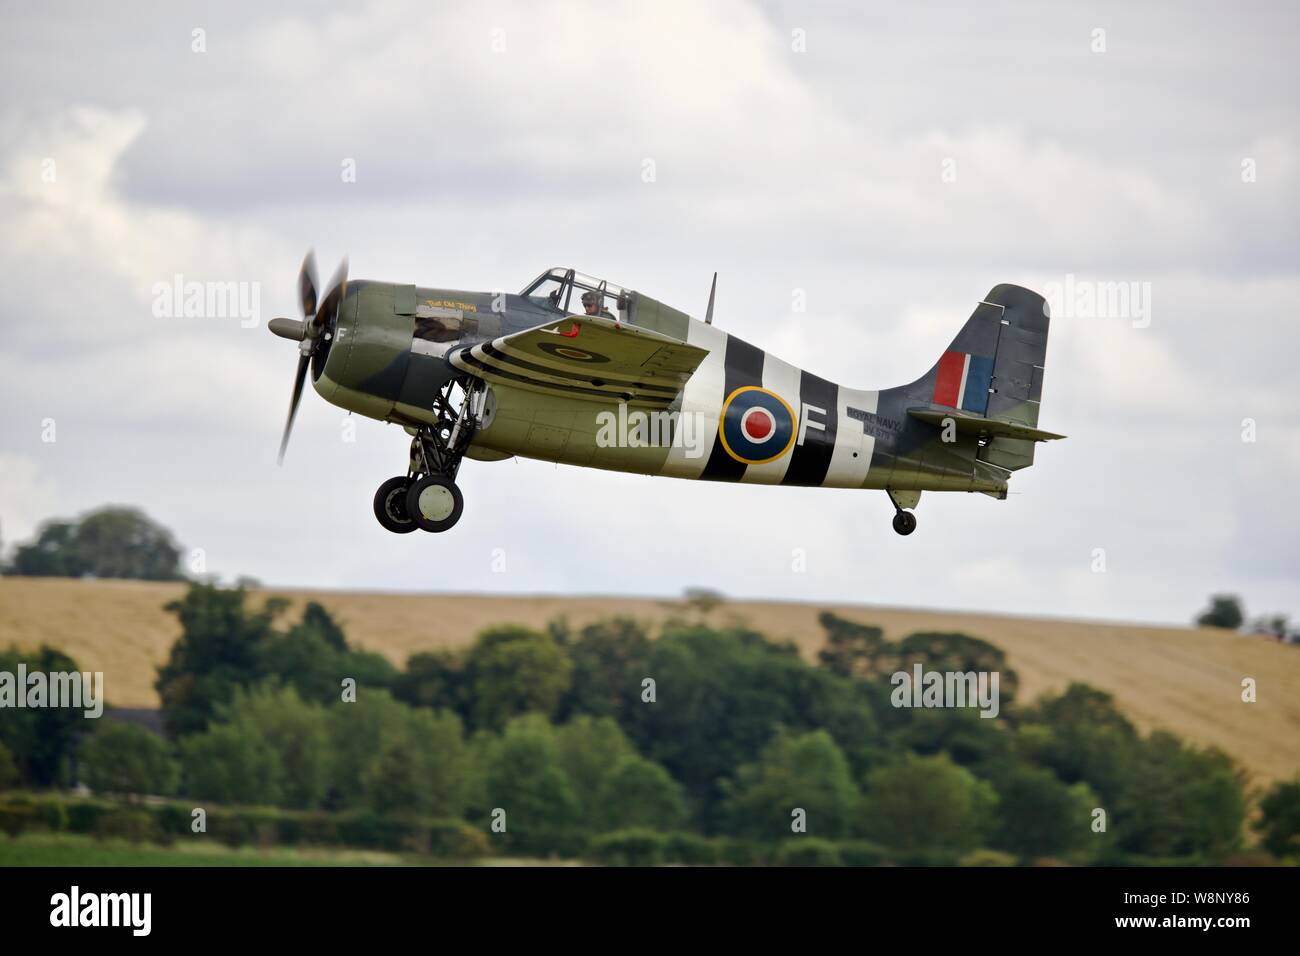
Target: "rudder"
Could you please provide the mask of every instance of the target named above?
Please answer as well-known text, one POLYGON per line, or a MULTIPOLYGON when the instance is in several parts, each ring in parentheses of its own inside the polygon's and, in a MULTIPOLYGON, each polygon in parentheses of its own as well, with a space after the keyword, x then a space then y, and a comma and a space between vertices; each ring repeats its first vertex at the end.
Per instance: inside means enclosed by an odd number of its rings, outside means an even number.
MULTIPOLYGON (((951 408, 968 415, 1034 428, 1038 425, 1050 314, 1044 297, 1017 285, 1003 284, 994 287, 980 303, 936 364, 925 376, 902 389, 909 401, 939 409, 951 408)), ((1032 465, 1035 441, 994 434, 978 449, 977 459, 1010 472, 1032 465)))

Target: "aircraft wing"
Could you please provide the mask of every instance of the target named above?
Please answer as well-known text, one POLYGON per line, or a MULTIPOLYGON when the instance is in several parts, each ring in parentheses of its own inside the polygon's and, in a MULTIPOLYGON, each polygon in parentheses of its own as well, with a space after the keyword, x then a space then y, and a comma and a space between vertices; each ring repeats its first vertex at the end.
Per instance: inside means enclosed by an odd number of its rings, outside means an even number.
POLYGON ((446 356, 454 367, 485 380, 506 386, 588 400, 665 407, 670 405, 707 354, 706 350, 651 330, 617 322, 604 316, 570 316, 473 346, 455 349, 446 356))

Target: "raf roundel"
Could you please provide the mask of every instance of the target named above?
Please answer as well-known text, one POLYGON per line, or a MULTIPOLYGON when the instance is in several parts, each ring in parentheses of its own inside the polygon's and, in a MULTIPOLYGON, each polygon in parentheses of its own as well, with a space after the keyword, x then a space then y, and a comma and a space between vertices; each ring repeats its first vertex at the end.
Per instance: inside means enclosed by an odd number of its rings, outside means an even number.
POLYGON ((536 348, 551 355, 574 361, 592 364, 606 363, 610 361, 608 357, 600 354, 554 342, 538 342, 536 348))
POLYGON ((761 464, 775 460, 788 452, 793 444, 795 435, 795 417, 790 405, 776 393, 757 386, 747 386, 736 389, 729 395, 723 405, 719 426, 723 447, 732 458, 746 464, 761 464))

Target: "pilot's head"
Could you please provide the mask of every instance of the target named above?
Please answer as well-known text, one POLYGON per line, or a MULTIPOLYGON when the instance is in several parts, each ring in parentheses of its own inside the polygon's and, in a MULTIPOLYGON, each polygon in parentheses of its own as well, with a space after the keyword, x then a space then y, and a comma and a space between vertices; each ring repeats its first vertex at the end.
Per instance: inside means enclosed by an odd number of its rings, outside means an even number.
POLYGON ((586 314, 595 316, 598 312, 600 298, 596 292, 590 291, 582 293, 581 300, 586 314))

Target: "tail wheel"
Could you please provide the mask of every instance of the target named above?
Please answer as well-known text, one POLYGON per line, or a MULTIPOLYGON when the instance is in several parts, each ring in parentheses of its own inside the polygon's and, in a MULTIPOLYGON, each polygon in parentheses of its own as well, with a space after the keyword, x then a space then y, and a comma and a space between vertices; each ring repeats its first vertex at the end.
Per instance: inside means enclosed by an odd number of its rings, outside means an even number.
POLYGON ((918 521, 912 512, 904 510, 898 510, 893 519, 893 529, 900 535, 906 536, 911 534, 915 529, 918 521))
POLYGON ((426 531, 435 533, 448 530, 456 524, 463 512, 463 497, 457 485, 449 479, 440 476, 428 475, 416 481, 407 492, 406 510, 416 526, 426 531))
POLYGON ((390 532, 402 534, 416 530, 417 526, 407 510, 407 497, 412 481, 406 475, 387 479, 378 489, 374 498, 374 512, 380 524, 390 532))

